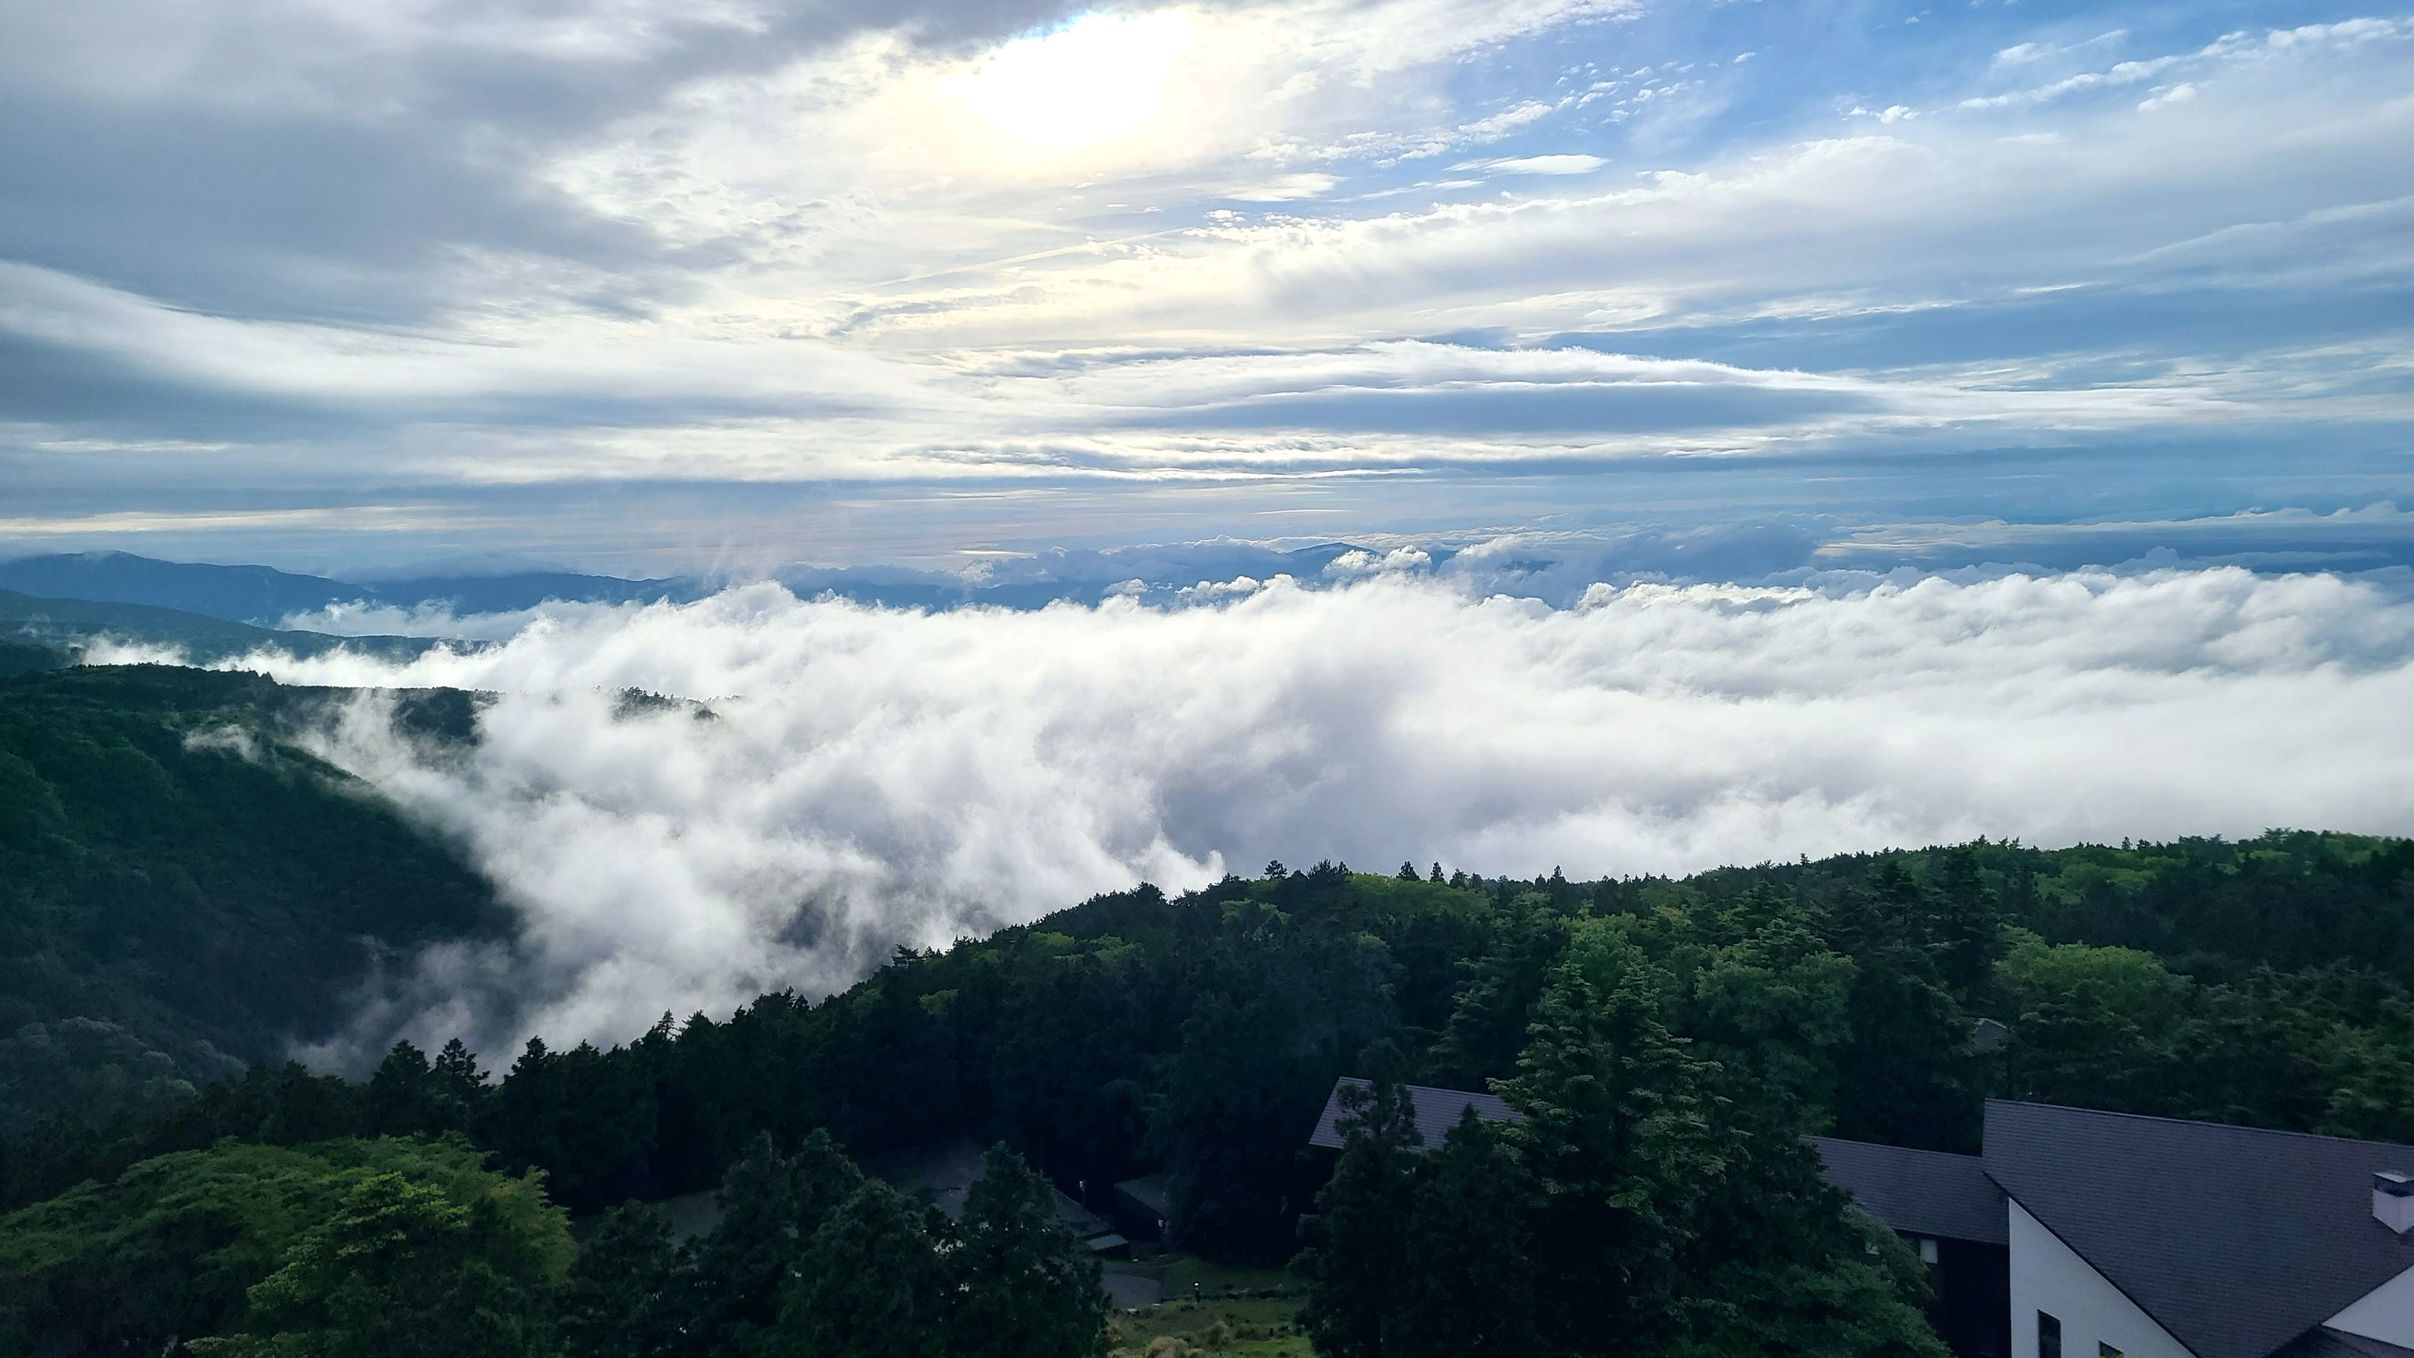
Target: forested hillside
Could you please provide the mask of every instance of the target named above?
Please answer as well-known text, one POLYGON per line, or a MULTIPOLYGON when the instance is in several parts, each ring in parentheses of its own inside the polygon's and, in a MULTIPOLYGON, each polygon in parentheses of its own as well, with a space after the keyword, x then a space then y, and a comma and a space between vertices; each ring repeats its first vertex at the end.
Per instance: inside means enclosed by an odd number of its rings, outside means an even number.
MULTIPOLYGON (((79 1132, 77 1156, 129 1156, 283 1125, 290 1135, 460 1129, 549 1176, 554 1195, 578 1210, 708 1186, 752 1135, 824 1129, 859 1148, 974 1134, 1005 1138, 1066 1179, 1174 1173, 1185 1232, 1235 1253, 1280 1254, 1299 1203, 1292 1154, 1335 1075, 1357 1070, 1378 1045, 1399 1051, 1402 1075, 1471 1088, 1515 1074, 1546 986, 1577 938, 1610 939, 1642 969, 1663 1022, 1695 1054, 1756 1072, 1806 1128, 1920 1146, 1969 1148, 1987 1093, 2379 1137, 2414 1137, 2414 963, 2403 922, 2414 899, 2414 842, 2278 831, 2261 839, 2042 851, 2001 843, 1602 883, 1361 874, 1330 864, 1227 881, 1177 900, 1144 886, 935 954, 905 952, 849 992, 822 1000, 773 994, 732 1015, 671 1016, 628 1046, 487 1054, 498 1081, 438 1099, 421 1054, 401 1049, 365 1087, 271 1066, 219 1087, 112 1149, 79 1132), (1972 1041, 1980 1016, 2010 1025, 2000 1051, 1972 1041)), ((393 860, 418 866, 347 887, 346 909, 384 900, 417 928, 479 919, 470 879, 456 876, 455 915, 437 915, 422 888, 446 870, 402 837, 393 860)), ((134 726, 122 741, 199 776, 241 777, 318 799, 299 771, 192 759, 176 738, 134 726)), ((96 818, 80 830, 95 872, 118 839, 96 818)), ((269 947, 264 917, 236 909, 222 923, 269 947)), ((85 963, 108 991, 122 974, 98 951, 85 963)), ((103 890, 104 907, 169 928, 103 890)), ((231 861, 194 846, 196 876, 231 861)), ((367 827, 382 813, 340 802, 367 827)))
MULTIPOLYGON (((0 682, 0 1135, 23 1135, 43 1119, 71 1111, 87 1118, 174 1100, 196 1083, 237 1075, 250 1063, 280 1058, 290 1042, 324 1037, 349 1018, 348 997, 376 962, 437 938, 490 936, 506 922, 486 882, 355 781, 283 740, 291 720, 335 696, 243 675, 156 667, 32 671, 0 682)), ((462 719, 461 695, 421 695, 409 708, 430 729, 462 719)))

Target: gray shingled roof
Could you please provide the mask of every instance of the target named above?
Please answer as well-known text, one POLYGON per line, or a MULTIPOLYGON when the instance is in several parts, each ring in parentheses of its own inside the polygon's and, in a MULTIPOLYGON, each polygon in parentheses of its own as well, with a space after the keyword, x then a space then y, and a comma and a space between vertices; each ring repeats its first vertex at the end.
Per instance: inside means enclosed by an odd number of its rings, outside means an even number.
POLYGON ((1821 1158, 1827 1180, 1849 1193, 1862 1209, 1893 1230, 1913 1235, 2002 1245, 2008 1242, 2008 1215, 2003 1192, 1987 1176, 1980 1157, 1820 1137, 1809 1138, 1821 1158))
MULTIPOLYGON (((1481 1120, 1496 1122, 1522 1122, 1524 1117, 1495 1094, 1418 1086, 1406 1086, 1414 1111, 1417 1128, 1425 1149, 1438 1149, 1469 1107, 1474 1109, 1481 1120)), ((1310 1145, 1337 1150, 1343 1146, 1340 1125, 1344 1113, 1339 1100, 1343 1088, 1370 1088, 1369 1080, 1345 1076, 1337 1080, 1310 1138, 1310 1145)))
POLYGON ((1163 1173, 1118 1182, 1115 1187, 1121 1193, 1160 1218, 1170 1218, 1172 1214, 1170 1179, 1163 1173))
POLYGON ((1988 1101, 1984 1138, 1986 1171, 2023 1207, 2201 1358, 2266 1358, 2414 1263, 2414 1247, 2374 1219, 2369 1206, 2372 1174, 2383 1169, 2414 1169, 2414 1147, 2016 1102, 1988 1101))
POLYGON ((2385 1342, 2325 1328, 2316 1329, 2281 1350, 2274 1358, 2414 1358, 2414 1350, 2385 1342))

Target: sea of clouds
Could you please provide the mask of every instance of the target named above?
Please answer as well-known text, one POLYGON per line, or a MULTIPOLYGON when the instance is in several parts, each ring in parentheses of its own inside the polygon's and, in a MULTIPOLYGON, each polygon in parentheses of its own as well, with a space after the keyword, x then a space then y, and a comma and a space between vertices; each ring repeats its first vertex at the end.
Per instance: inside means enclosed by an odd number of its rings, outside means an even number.
POLYGON ((2219 569, 1792 588, 1598 584, 1566 608, 1391 571, 1316 590, 1279 578, 1156 608, 1126 597, 1029 609, 888 610, 753 584, 682 605, 547 605, 489 644, 397 662, 349 654, 238 660, 289 682, 380 688, 446 685, 491 692, 474 748, 437 748, 396 735, 388 699, 366 695, 310 738, 321 751, 463 845, 520 916, 511 945, 441 947, 394 969, 350 1037, 318 1054, 338 1063, 402 1034, 428 1044, 461 1033, 494 1052, 534 1031, 554 1042, 626 1040, 663 1013, 723 1012, 770 988, 841 989, 901 944, 941 945, 1145 879, 1177 891, 1278 859, 1390 870, 1406 858, 1499 875, 1658 873, 1988 835, 2041 843, 2254 832, 2274 825, 2414 831, 2414 602, 2365 580, 2219 569), (628 688, 692 701, 632 706, 628 688))

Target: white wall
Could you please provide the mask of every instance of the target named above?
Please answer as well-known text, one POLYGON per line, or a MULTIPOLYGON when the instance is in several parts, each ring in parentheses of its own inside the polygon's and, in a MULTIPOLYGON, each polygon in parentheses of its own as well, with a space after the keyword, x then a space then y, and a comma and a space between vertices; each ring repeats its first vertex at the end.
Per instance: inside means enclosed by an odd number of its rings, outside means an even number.
POLYGON ((2326 1322, 2330 1328, 2403 1346, 2414 1347, 2414 1271, 2409 1269, 2349 1306, 2326 1322))
POLYGON ((2062 1321, 2062 1358, 2097 1358, 2099 1343, 2110 1343, 2128 1358, 2195 1358, 2190 1352, 2019 1205, 2009 1203, 2011 1358, 2038 1358, 2036 1312, 2044 1310, 2062 1321))

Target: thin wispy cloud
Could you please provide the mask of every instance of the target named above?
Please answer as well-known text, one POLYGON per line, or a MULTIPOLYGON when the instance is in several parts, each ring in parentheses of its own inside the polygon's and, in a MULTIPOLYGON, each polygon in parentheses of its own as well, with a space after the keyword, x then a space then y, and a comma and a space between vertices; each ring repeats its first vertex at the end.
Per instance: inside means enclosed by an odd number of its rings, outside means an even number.
MULTIPOLYGON (((1378 480, 1420 478, 1448 504, 1516 499, 1511 477, 1604 475, 1657 460, 1726 458, 1735 498, 1817 512, 1887 512, 1832 491, 1870 458, 1928 458, 1924 501, 1984 509, 2005 458, 2053 464, 2084 447, 2102 476, 2061 512, 2153 515, 2408 500, 2409 401, 2404 186, 2414 180, 2414 16, 2394 7, 2227 2, 2153 14, 2106 2, 2051 16, 1991 5, 1941 15, 1846 6, 1803 25, 1758 7, 1587 0, 845 6, 570 4, 382 8, 113 0, 0 13, 0 172, 14 187, 0 240, 0 462, 22 546, 127 545, 123 524, 187 522, 185 552, 343 554, 338 535, 249 535, 231 514, 443 506, 419 547, 547 548, 555 517, 631 483, 678 487, 599 536, 689 558, 797 549, 712 517, 662 518, 719 487, 784 486, 795 501, 1013 485, 1073 506, 1111 485, 1156 541, 1250 527, 1180 489, 1278 480, 1320 497, 1341 532, 1410 527, 1378 480), (1372 355, 1411 355, 1434 373, 1353 374, 1372 355)), ((923 555, 1018 532, 1022 520, 959 514, 902 548, 923 555)), ((868 560, 901 544, 816 532, 799 556, 868 560)))

